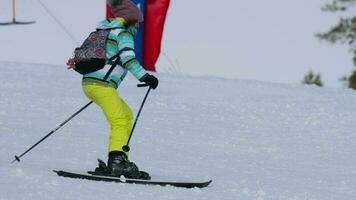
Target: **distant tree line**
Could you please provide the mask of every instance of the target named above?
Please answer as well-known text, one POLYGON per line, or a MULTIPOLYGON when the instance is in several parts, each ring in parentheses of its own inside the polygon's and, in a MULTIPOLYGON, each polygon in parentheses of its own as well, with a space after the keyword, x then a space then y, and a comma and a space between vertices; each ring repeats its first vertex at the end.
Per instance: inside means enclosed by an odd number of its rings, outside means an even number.
MULTIPOLYGON (((322 40, 332 43, 332 44, 339 43, 348 45, 353 55, 353 62, 356 67, 356 41, 355 43, 356 37, 356 15, 353 16, 340 18, 339 22, 328 31, 324 33, 319 33, 315 35, 322 40)), ((322 10, 328 12, 341 12, 349 10, 352 7, 356 6, 356 0, 333 0, 332 2, 327 4, 322 7, 322 10)), ((351 75, 343 77, 343 78, 339 80, 345 81, 347 86, 353 89, 356 89, 356 70, 354 70, 351 75)))

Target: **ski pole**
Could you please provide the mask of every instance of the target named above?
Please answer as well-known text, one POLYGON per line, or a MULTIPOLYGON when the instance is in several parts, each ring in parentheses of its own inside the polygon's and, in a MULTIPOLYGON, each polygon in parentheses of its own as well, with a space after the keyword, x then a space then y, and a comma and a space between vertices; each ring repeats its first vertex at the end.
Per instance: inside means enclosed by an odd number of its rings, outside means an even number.
MULTIPOLYGON (((56 131, 63 126, 69 121, 93 103, 93 101, 91 101, 88 103, 75 113, 59 125, 44 137, 19 156, 15 155, 15 159, 10 163, 14 163, 16 161, 20 162, 20 158, 30 151, 39 144, 56 131)), ((116 59, 115 61, 111 66, 107 73, 105 74, 104 79, 105 80, 109 77, 115 67, 119 64, 120 60, 121 59, 116 59)), ((109 59, 111 61, 119 56, 121 54, 117 54, 109 59)), ((142 83, 141 85, 138 85, 138 87, 143 87, 142 83)))
POLYGON ((88 103, 83 107, 67 119, 50 132, 44 137, 32 146, 27 150, 24 152, 19 156, 15 155, 15 159, 10 163, 14 163, 16 161, 20 162, 20 158, 24 156, 24 155, 30 151, 39 144, 52 134, 63 126, 69 121, 85 109, 94 102, 91 101, 88 103))
MULTIPOLYGON (((133 134, 137 122, 143 107, 145 103, 149 93, 152 88, 150 86, 149 89, 147 91, 142 103, 138 112, 134 123, 130 133, 129 138, 127 142, 127 144, 122 147, 123 151, 128 152, 130 151, 129 143, 133 134)), ((137 85, 137 87, 146 87, 149 85, 145 84, 141 84, 137 85)))

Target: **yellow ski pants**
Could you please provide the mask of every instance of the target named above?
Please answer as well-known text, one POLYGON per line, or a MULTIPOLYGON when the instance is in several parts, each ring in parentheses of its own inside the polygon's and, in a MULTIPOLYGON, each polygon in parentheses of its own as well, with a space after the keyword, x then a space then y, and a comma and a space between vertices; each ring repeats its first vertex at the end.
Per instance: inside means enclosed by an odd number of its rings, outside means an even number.
POLYGON ((83 90, 86 96, 101 108, 111 128, 110 131, 109 152, 114 151, 123 151, 122 147, 127 144, 132 126, 132 112, 130 108, 119 95, 117 90, 113 87, 104 83, 95 83, 91 83, 83 84, 83 90))

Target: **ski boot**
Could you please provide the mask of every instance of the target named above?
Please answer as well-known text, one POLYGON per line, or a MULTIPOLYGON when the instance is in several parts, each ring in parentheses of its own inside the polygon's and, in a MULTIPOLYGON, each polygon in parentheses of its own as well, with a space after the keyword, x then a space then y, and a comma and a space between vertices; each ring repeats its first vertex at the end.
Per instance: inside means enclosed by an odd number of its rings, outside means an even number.
POLYGON ((109 169, 111 177, 112 176, 119 177, 123 175, 125 178, 140 179, 149 180, 151 179, 150 175, 146 172, 142 171, 139 171, 139 170, 135 163, 129 161, 125 153, 118 151, 114 151, 109 153, 109 155, 107 167, 109 169))

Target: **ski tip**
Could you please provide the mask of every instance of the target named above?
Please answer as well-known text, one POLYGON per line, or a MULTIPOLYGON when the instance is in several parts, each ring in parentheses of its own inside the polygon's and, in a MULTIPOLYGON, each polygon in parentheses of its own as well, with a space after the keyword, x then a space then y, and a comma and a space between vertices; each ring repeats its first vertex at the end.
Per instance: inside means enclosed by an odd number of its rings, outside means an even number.
POLYGON ((210 181, 205 182, 202 186, 201 188, 209 186, 212 182, 212 180, 208 180, 210 181))
POLYGON ((57 170, 52 170, 53 172, 60 176, 63 174, 63 171, 57 170))

